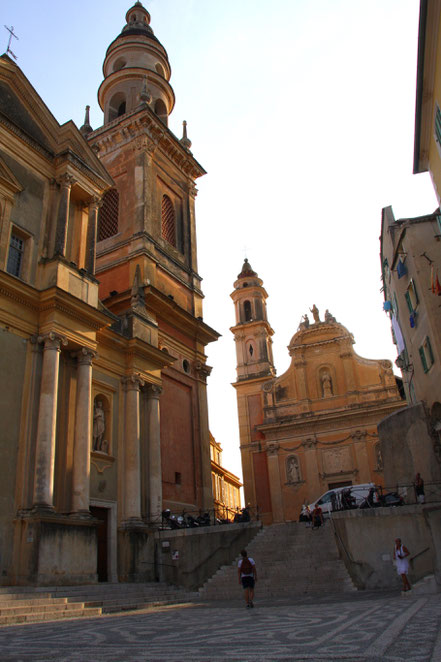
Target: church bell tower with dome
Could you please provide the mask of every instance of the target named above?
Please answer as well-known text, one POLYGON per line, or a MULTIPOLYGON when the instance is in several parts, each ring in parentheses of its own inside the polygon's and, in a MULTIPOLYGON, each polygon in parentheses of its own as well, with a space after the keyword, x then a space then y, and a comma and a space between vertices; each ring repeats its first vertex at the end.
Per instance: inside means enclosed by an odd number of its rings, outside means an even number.
MULTIPOLYGON (((213 508, 211 477, 206 381, 211 369, 206 364, 205 346, 218 338, 218 334, 203 321, 201 279, 197 271, 195 211, 196 179, 206 173, 193 155, 185 121, 182 138, 177 137, 168 129, 168 118, 174 107, 175 97, 170 83, 171 69, 167 53, 150 26, 150 13, 137 1, 126 13, 126 24, 108 47, 103 64, 103 80, 98 91, 98 100, 104 115, 103 125, 95 131, 90 127, 87 116, 81 131, 115 183, 103 196, 98 213, 96 244, 96 276, 100 284, 100 300, 116 317, 114 327, 123 335, 141 344, 144 352, 150 353, 150 384, 141 388, 140 407, 141 461, 144 465, 146 492, 150 481, 155 483, 156 504, 149 504, 152 513, 169 507, 173 512, 213 508), (151 406, 152 388, 160 411, 160 450, 152 463, 149 448, 151 430, 146 422, 151 406)), ((137 351, 133 350, 130 371, 136 372, 137 351)))

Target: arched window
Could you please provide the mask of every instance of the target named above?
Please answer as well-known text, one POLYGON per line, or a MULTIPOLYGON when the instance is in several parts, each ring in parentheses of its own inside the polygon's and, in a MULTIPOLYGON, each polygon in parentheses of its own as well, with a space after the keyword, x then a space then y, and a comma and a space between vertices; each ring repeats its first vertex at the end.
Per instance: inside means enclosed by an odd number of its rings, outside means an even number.
POLYGON ((108 122, 112 121, 126 113, 126 99, 124 93, 119 92, 114 95, 110 101, 108 109, 108 122))
POLYGON ((165 75, 164 70, 161 64, 160 63, 156 63, 155 67, 156 71, 161 77, 165 78, 165 75))
POLYGON ((97 241, 101 241, 118 233, 118 219, 119 199, 119 195, 117 190, 114 188, 106 192, 103 197, 103 201, 99 211, 98 218, 97 241))
POLYGON ((163 100, 161 99, 157 99, 155 103, 154 110, 155 114, 166 124, 167 124, 167 109, 163 100))
POLYGON ((251 303, 249 300, 245 300, 243 305, 245 322, 252 321, 252 314, 251 303))
POLYGON ((113 66, 113 71, 117 71, 123 68, 126 64, 126 60, 123 58, 118 58, 115 62, 113 66))
POLYGON ((176 230, 175 213, 172 201, 165 193, 162 198, 161 223, 161 236, 172 245, 176 248, 176 230))

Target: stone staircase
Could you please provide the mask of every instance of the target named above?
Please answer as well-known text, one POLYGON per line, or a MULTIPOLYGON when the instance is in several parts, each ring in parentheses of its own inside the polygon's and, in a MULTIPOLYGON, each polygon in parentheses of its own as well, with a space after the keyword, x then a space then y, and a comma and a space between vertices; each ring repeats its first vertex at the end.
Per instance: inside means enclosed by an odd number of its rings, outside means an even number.
MULTIPOLYGON (((256 563, 258 578, 256 593, 258 599, 286 597, 298 594, 347 592, 356 590, 339 555, 330 522, 327 522, 325 526, 315 530, 306 527, 304 523, 294 523, 276 524, 262 529, 247 547, 248 555, 254 559, 256 563)), ((203 599, 229 600, 242 597, 242 588, 238 585, 237 566, 238 557, 232 565, 220 568, 216 574, 206 582, 199 592, 199 596, 203 599)))
POLYGON ((157 606, 187 602, 197 597, 197 593, 191 593, 179 588, 160 583, 147 583, 143 584, 105 584, 59 587, 0 587, 0 625, 9 625, 23 623, 29 623, 86 617, 95 617, 106 614, 157 606))

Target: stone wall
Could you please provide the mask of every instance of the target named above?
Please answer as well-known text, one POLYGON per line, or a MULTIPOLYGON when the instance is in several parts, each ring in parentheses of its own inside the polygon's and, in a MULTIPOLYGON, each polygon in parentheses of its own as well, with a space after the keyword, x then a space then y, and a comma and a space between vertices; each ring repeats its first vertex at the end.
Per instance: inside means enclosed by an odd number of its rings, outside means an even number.
POLYGON ((16 521, 16 534, 20 539, 20 554, 16 561, 15 573, 5 584, 50 586, 59 585, 75 585, 97 583, 96 563, 97 555, 97 542, 96 523, 92 520, 72 520, 66 517, 56 516, 41 518, 37 516, 16 521))
POLYGON ((230 564, 238 556, 240 552, 258 532, 262 526, 261 522, 251 522, 246 524, 242 523, 192 529, 158 531, 155 535, 155 544, 157 579, 163 581, 192 590, 196 590, 223 565, 230 564))
POLYGON ((383 419, 378 426, 378 433, 381 444, 384 467, 384 482, 387 487, 392 488, 398 485, 411 485, 417 472, 421 473, 426 483, 441 481, 441 449, 436 441, 431 435, 428 417, 422 402, 413 406, 403 409, 383 419))
POLYGON ((409 578, 412 584, 428 575, 435 574, 437 582, 441 586, 441 503, 433 504, 404 506, 395 508, 380 508, 368 510, 356 510, 332 514, 332 523, 340 553, 355 585, 360 589, 374 589, 395 588, 400 586, 400 579, 392 563, 394 544, 394 540, 399 537, 410 552, 410 567, 409 578))

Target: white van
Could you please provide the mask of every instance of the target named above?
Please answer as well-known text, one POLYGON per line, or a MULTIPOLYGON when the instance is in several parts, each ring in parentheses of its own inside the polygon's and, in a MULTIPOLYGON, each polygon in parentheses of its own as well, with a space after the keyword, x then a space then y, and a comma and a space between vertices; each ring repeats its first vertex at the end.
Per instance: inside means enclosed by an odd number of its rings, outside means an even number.
POLYGON ((329 490, 322 495, 315 501, 308 505, 311 512, 318 504, 322 510, 323 515, 329 515, 334 510, 342 510, 342 492, 345 490, 349 490, 350 497, 354 499, 354 503, 357 508, 368 496, 370 488, 375 488, 375 483, 369 483, 365 484, 344 486, 329 490))

